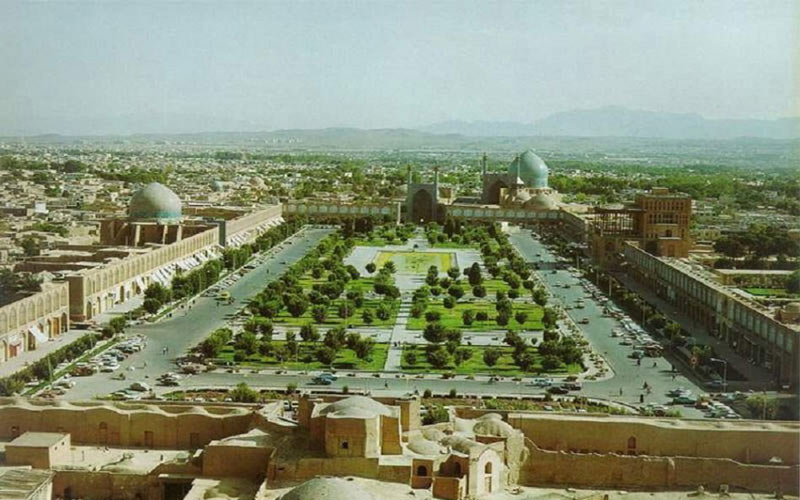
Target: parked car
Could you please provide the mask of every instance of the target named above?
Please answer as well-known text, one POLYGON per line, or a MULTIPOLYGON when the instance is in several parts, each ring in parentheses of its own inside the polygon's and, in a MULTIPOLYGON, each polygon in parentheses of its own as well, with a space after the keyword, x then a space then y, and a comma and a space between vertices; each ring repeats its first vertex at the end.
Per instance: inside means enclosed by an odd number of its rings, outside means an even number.
POLYGON ((333 381, 329 378, 320 376, 316 376, 312 379, 312 383, 318 385, 331 385, 333 381))
POLYGON ((531 385, 538 387, 548 387, 553 384, 553 380, 550 378, 533 378, 531 381, 531 385))
POLYGON ((551 394, 567 394, 569 393, 569 389, 568 389, 562 385, 554 385, 547 388, 547 392, 551 394))
POLYGON ((140 392, 149 392, 152 388, 147 384, 143 382, 135 382, 130 385, 130 390, 132 390, 140 392))
POLYGON ((688 405, 693 405, 696 403, 696 399, 688 395, 682 395, 675 397, 673 400, 673 404, 688 405))

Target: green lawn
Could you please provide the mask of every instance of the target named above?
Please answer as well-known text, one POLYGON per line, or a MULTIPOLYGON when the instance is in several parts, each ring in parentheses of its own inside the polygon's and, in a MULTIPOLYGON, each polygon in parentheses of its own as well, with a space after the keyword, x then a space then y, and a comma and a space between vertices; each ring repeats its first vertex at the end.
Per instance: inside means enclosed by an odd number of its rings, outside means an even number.
POLYGON ((752 295, 759 296, 765 296, 788 297, 800 297, 800 294, 792 294, 788 292, 785 288, 745 288, 744 290, 752 295))
POLYGON ((395 265, 398 273, 426 274, 429 266, 436 266, 442 272, 447 271, 453 264, 453 254, 441 252, 388 252, 382 251, 378 253, 375 262, 376 266, 380 268, 387 262, 391 260, 395 265))
MULTIPOLYGON (((502 355, 493 368, 488 366, 483 362, 483 353, 486 347, 467 346, 472 352, 471 358, 457 367, 451 361, 449 365, 442 369, 434 369, 426 360, 424 348, 418 347, 404 346, 402 368, 405 373, 439 373, 452 372, 459 375, 478 374, 496 374, 506 376, 518 376, 539 374, 541 358, 535 348, 531 348, 536 360, 534 366, 529 373, 524 372, 513 363, 512 354, 514 350, 510 347, 501 347, 502 355), (417 356, 416 365, 408 365, 405 361, 405 352, 410 349, 415 349, 417 356)), ((563 366, 558 370, 548 373, 566 375, 579 373, 583 370, 579 364, 563 366)))
MULTIPOLYGON (((318 348, 324 345, 320 342, 313 343, 307 342, 299 342, 299 352, 296 360, 286 361, 281 363, 272 356, 265 358, 259 354, 255 354, 239 365, 246 367, 264 367, 281 368, 289 370, 314 370, 325 369, 329 367, 317 361, 314 354, 318 348)), ((332 365, 332 368, 371 371, 381 371, 384 367, 388 350, 388 343, 375 344, 369 360, 359 360, 352 350, 345 348, 341 349, 332 365)), ((234 350, 232 346, 225 346, 219 354, 218 359, 229 361, 233 361, 234 355, 234 350)), ((273 344, 276 349, 286 344, 282 341, 274 341, 273 344)))
MULTIPOLYGON (((499 326, 496 322, 496 314, 494 302, 483 300, 479 302, 460 302, 452 309, 446 309, 442 304, 441 300, 431 301, 425 311, 439 311, 443 318, 439 321, 447 328, 458 328, 465 331, 509 330, 539 330, 544 329, 541 320, 544 310, 536 304, 524 303, 514 303, 513 308, 514 313, 521 311, 526 312, 528 317, 522 326, 512 317, 507 326, 499 326), (489 315, 489 321, 475 321, 469 326, 463 325, 462 312, 467 309, 471 309, 476 313, 480 311, 486 311, 489 315)), ((419 318, 408 317, 407 329, 420 330, 424 329, 426 322, 424 315, 419 318)))

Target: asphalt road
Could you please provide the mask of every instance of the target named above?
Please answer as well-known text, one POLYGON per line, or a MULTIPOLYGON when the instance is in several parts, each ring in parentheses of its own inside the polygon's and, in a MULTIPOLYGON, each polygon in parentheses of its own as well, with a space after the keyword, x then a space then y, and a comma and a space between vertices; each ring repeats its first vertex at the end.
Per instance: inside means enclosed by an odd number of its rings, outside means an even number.
POLYGON ((177 309, 171 316, 156 323, 139 325, 128 328, 127 335, 143 335, 146 339, 146 347, 140 352, 129 356, 120 363, 121 367, 116 373, 99 373, 93 376, 76 378, 77 385, 68 391, 65 398, 75 400, 88 399, 126 388, 134 381, 144 381, 152 385, 157 376, 166 372, 177 370, 173 359, 186 353, 189 348, 197 344, 216 329, 226 325, 226 315, 233 314, 245 304, 248 298, 260 291, 272 278, 282 273, 293 263, 301 258, 332 230, 328 229, 307 229, 274 249, 261 265, 247 273, 227 289, 233 299, 233 304, 221 304, 212 297, 199 297, 194 300, 194 305, 188 309, 177 309), (123 371, 126 376, 126 381, 114 380, 110 378, 123 371), (168 354, 161 354, 166 347, 168 354), (130 371, 132 365, 135 369, 130 371))

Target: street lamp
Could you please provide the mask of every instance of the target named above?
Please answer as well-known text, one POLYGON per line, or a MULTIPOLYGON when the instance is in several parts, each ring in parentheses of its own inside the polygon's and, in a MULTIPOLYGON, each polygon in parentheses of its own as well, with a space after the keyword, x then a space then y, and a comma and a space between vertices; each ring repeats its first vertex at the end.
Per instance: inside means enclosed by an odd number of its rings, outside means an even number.
POLYGON ((726 360, 718 358, 710 358, 710 362, 721 363, 723 364, 723 392, 727 392, 727 366, 728 362, 726 360))

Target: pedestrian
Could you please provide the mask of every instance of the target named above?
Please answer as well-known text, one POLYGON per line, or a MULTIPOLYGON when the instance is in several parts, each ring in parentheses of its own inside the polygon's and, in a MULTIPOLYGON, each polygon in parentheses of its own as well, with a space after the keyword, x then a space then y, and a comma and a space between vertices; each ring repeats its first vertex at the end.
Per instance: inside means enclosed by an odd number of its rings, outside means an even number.
POLYGON ((623 394, 623 389, 620 387, 619 391, 619 395, 622 396, 623 394))
POLYGON ((676 379, 676 375, 674 372, 672 375, 672 380, 675 381, 676 379))

